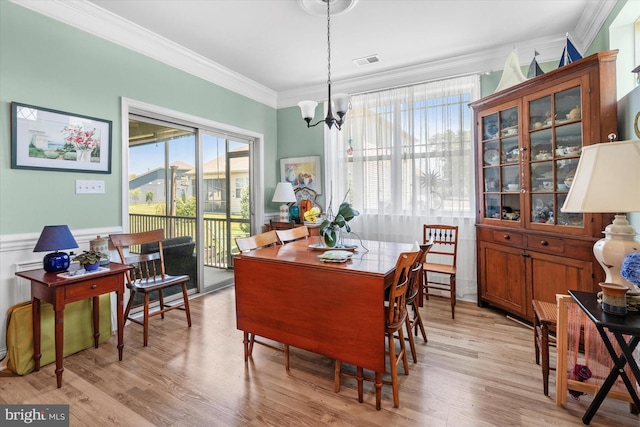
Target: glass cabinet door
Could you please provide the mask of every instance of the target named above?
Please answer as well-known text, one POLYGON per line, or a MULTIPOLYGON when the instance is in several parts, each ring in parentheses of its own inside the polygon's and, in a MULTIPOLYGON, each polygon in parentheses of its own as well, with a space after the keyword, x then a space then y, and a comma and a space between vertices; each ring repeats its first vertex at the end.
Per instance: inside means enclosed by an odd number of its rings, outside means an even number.
POLYGON ((528 102, 530 154, 528 161, 530 223, 584 227, 584 214, 566 213, 560 212, 572 182, 582 149, 582 117, 581 88, 577 86, 528 102))
POLYGON ((517 107, 511 107, 486 116, 482 117, 481 124, 484 191, 483 195, 484 203, 484 218, 511 221, 520 221, 520 193, 522 188, 519 135, 519 119, 517 107))

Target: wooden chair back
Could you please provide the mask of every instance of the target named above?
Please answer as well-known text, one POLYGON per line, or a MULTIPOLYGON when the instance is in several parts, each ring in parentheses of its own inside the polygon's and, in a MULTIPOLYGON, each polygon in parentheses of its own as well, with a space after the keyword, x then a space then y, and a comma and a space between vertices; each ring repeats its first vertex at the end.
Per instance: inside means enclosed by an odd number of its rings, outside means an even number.
POLYGON ((135 282, 151 282, 162 280, 165 276, 164 257, 162 247, 162 240, 164 240, 164 230, 158 229, 144 232, 124 234, 116 234, 110 235, 111 241, 118 253, 122 263, 131 265, 135 268, 126 273, 127 285, 131 288, 135 282), (128 252, 129 247, 145 244, 143 243, 157 243, 158 251, 145 254, 136 254, 128 252))
POLYGON ((281 243, 284 244, 294 241, 302 239, 307 239, 309 236, 309 231, 307 226, 296 227, 291 229, 283 230, 276 230, 277 236, 281 243))
POLYGON ((127 285, 131 292, 124 315, 125 319, 143 325, 143 345, 147 347, 149 331, 149 317, 160 315, 164 319, 165 313, 172 310, 184 308, 188 326, 192 327, 187 287, 189 275, 171 275, 165 274, 165 269, 163 249, 164 230, 158 229, 149 231, 134 233, 114 234, 110 235, 110 240, 115 247, 123 264, 131 265, 134 269, 126 272, 126 279, 127 285), (182 301, 175 300, 169 304, 165 304, 164 297, 164 289, 180 285, 182 293, 182 301), (134 304, 134 300, 137 293, 144 295, 143 310, 143 321, 129 315, 134 304), (159 310, 150 313, 150 293, 158 292, 159 310), (141 254, 131 252, 130 247, 140 247, 146 243, 148 248, 152 248, 150 253, 141 254))
POLYGON ((411 274, 411 270, 415 263, 421 251, 414 252, 404 252, 400 254, 397 260, 393 284, 391 287, 387 312, 386 327, 387 331, 393 333, 404 325, 407 313, 406 306, 406 295, 411 274))
POLYGON ((275 231, 271 230, 264 233, 242 238, 239 237, 235 239, 236 244, 241 253, 246 252, 260 248, 266 247, 273 246, 279 243, 278 237, 275 231))
POLYGON ((406 303, 411 304, 417 297, 420 291, 420 287, 422 286, 423 274, 423 266, 427 256, 427 255, 433 245, 429 243, 420 245, 420 250, 418 251, 418 255, 414 264, 411 268, 409 274, 409 282, 406 297, 406 303))
POLYGON ((295 222, 293 221, 283 222, 285 221, 275 221, 270 219, 269 226, 270 226, 270 230, 282 230, 291 229, 295 227, 295 222))
POLYGON ((442 225, 423 225, 423 243, 432 243, 433 245, 429 252, 429 255, 438 255, 438 263, 444 263, 449 264, 454 267, 456 266, 457 258, 458 234, 458 226, 442 225))

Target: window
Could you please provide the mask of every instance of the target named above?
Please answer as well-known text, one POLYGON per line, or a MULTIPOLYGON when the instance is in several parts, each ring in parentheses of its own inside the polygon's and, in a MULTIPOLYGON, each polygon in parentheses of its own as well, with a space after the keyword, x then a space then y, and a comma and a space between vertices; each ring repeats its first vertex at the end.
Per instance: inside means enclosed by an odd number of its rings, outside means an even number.
POLYGON ((352 96, 352 106, 342 132, 330 131, 333 138, 327 145, 325 167, 332 180, 328 194, 333 194, 332 209, 336 209, 345 196, 361 214, 352 221, 352 228, 364 239, 403 242, 412 242, 422 239, 422 225, 429 223, 459 225, 460 245, 458 264, 464 269, 458 273, 458 296, 476 293, 475 266, 475 174, 473 149, 472 112, 467 104, 479 98, 479 76, 467 76, 458 78, 352 96))

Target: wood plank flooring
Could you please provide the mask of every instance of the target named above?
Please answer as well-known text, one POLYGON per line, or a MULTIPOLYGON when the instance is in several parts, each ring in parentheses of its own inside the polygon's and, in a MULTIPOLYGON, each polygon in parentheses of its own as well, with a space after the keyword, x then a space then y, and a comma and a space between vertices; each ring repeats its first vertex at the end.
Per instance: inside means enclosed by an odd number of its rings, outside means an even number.
MULTIPOLYGON (((255 346, 253 358, 246 366, 243 360, 242 333, 235 328, 235 305, 233 287, 191 300, 193 327, 188 329, 183 311, 169 312, 164 320, 154 317, 150 322, 149 347, 142 347, 142 328, 132 323, 125 328, 124 360, 118 363, 115 336, 97 349, 89 349, 66 358, 62 389, 56 389, 54 363, 25 377, 0 377, 0 403, 20 403, 39 404, 70 403, 71 426, 314 426, 318 425, 349 426, 575 426, 582 425, 581 418, 592 398, 584 395, 579 402, 570 398, 566 409, 555 405, 555 377, 550 380, 551 397, 543 396, 540 366, 535 364, 532 331, 495 310, 478 308, 475 304, 459 302, 455 320, 451 320, 448 301, 430 299, 421 310, 428 332, 428 344, 417 338, 419 362, 410 366, 410 375, 400 377, 400 409, 393 408, 390 385, 383 387, 382 411, 376 411, 374 385, 365 382, 365 402, 358 404, 355 380, 344 379, 340 393, 334 393, 333 380, 334 361, 299 349, 291 348, 291 371, 285 372, 282 354, 262 346, 255 346)), ((607 398, 590 425, 595 426, 639 427, 639 417, 630 413, 628 404, 607 398)))

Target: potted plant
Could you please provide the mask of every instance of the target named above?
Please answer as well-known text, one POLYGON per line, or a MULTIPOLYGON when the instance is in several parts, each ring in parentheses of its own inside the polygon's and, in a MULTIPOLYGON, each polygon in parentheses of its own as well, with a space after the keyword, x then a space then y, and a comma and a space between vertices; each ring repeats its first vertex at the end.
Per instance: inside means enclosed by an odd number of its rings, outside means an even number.
POLYGON ((348 223, 350 220, 359 215, 359 211, 355 210, 349 202, 342 202, 336 215, 332 216, 330 206, 327 212, 327 219, 324 220, 320 226, 319 231, 327 247, 334 247, 339 243, 341 230, 343 228, 348 232, 352 231, 348 223))
POLYGON ((74 261, 78 261, 83 268, 88 271, 96 270, 99 266, 100 260, 107 257, 100 252, 94 251, 83 251, 82 253, 75 256, 72 260, 74 261))

